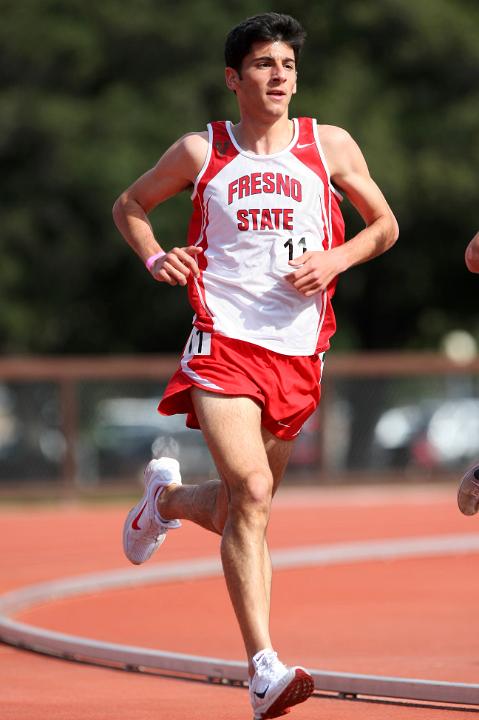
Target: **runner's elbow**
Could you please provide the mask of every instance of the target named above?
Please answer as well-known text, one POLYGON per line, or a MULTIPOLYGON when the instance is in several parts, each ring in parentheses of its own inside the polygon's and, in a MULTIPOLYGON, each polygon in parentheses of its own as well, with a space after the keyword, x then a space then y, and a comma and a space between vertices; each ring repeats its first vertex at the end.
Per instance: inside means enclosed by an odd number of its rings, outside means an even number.
POLYGON ((121 216, 123 216, 125 207, 127 201, 126 197, 126 193, 122 193, 115 201, 112 208, 112 214, 114 222, 117 224, 121 216))
POLYGON ((470 252, 465 254, 465 261, 467 269, 472 273, 479 273, 479 252, 476 253, 470 252))
POLYGON ((389 215, 387 219, 387 230, 386 234, 387 244, 387 248, 391 247, 395 244, 399 237, 399 226, 394 214, 390 211, 389 215))
POLYGON ((467 246, 465 254, 465 260, 466 266, 470 272, 475 273, 479 273, 479 233, 477 233, 467 246))
POLYGON ((139 216, 143 210, 140 205, 131 195, 128 191, 125 191, 117 198, 112 208, 112 214, 114 222, 117 226, 124 221, 126 216, 139 216))

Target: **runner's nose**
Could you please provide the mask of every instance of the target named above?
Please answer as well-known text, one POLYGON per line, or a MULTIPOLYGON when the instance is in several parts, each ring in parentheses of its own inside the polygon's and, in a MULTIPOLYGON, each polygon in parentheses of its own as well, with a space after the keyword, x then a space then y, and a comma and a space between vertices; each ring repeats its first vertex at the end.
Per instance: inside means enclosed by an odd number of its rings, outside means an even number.
POLYGON ((277 82, 284 82, 286 79, 286 73, 285 69, 282 64, 279 64, 279 63, 272 66, 272 79, 276 81, 277 82))

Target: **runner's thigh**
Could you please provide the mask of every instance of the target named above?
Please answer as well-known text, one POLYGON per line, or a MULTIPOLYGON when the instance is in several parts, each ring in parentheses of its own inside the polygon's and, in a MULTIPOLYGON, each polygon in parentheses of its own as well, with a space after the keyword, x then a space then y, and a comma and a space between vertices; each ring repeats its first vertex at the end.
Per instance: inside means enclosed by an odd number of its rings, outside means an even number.
POLYGON ((230 486, 243 481, 251 474, 261 472, 270 475, 268 459, 263 440, 261 425, 261 407, 249 397, 239 396, 227 396, 204 391, 194 387, 191 391, 191 396, 203 434, 221 477, 230 486))

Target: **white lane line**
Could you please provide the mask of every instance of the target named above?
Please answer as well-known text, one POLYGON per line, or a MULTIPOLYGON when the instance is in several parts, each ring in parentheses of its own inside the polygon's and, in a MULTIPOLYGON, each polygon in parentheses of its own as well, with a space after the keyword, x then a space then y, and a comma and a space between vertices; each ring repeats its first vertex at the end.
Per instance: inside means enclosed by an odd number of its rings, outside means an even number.
MULTIPOLYGON (((11 615, 39 603, 55 599, 129 586, 137 586, 217 576, 223 574, 220 559, 216 556, 126 569, 105 571, 71 578, 62 579, 25 587, 0 596, 0 622, 3 614, 11 615)), ((333 565, 415 557, 443 556, 479 552, 479 533, 466 534, 386 539, 316 545, 273 550, 271 554, 274 567, 280 569, 333 565)))
MULTIPOLYGON (((247 679, 246 663, 222 659, 165 652, 106 642, 49 631, 16 621, 10 616, 42 602, 133 585, 142 585, 217 576, 222 572, 218 557, 176 562, 145 568, 110 571, 34 585, 11 592, 0 597, 0 641, 43 653, 81 661, 87 661, 138 669, 142 667, 189 675, 243 682, 247 679)), ((404 538, 323 545, 276 550, 272 554, 274 567, 281 569, 420 557, 445 556, 479 552, 479 534, 404 538)), ((362 675, 312 670, 317 690, 356 695, 369 695, 427 701, 479 705, 479 685, 415 679, 362 675)))

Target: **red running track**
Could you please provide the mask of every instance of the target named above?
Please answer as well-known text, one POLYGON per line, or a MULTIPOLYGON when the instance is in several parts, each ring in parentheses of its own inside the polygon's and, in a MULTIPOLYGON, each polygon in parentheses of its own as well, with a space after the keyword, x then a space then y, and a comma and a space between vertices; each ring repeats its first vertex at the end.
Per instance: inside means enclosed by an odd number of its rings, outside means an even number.
MULTIPOLYGON (((284 660, 326 670, 476 683, 479 672, 476 617, 479 602, 478 555, 473 553, 453 556, 379 561, 324 567, 281 570, 274 573, 272 631, 276 646, 284 660)), ((246 690, 172 678, 135 674, 63 661, 0 645, 0 717, 4 720, 107 720, 187 720, 251 718, 246 690)), ((55 601, 25 612, 17 618, 48 629, 121 643, 230 659, 243 659, 242 645, 221 577, 125 589, 55 601)), ((272 549, 346 541, 459 534, 479 532, 478 518, 465 518, 457 511, 454 488, 286 490, 276 499, 269 534, 272 549)), ((0 510, 1 592, 44 581, 129 566, 121 552, 121 531, 127 506, 87 507, 73 505, 57 507, 20 507, 0 510)), ((358 720, 419 720, 465 718, 470 714, 450 707, 439 709, 402 704, 342 700, 318 696, 292 710, 291 719, 358 720)), ((182 530, 171 533, 153 563, 214 555, 218 550, 218 538, 186 522, 182 530)))

